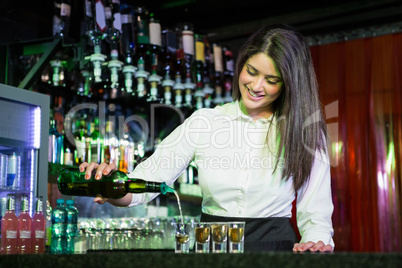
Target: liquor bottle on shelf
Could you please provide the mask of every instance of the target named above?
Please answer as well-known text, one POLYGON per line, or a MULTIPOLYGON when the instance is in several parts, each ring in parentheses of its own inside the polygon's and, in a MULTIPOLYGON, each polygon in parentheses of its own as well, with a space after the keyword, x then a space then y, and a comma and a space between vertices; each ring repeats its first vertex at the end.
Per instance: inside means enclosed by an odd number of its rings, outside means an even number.
POLYGON ((161 72, 161 67, 159 63, 159 57, 161 52, 162 42, 162 33, 161 26, 158 20, 152 15, 149 22, 149 40, 151 60, 151 68, 157 67, 156 68, 157 73, 161 72))
POLYGON ((75 161, 74 156, 75 156, 75 152, 74 139, 72 133, 72 121, 71 116, 67 115, 64 120, 65 126, 64 131, 64 135, 63 143, 64 151, 63 156, 64 154, 63 160, 63 164, 66 165, 74 165, 75 161))
POLYGON ((69 254, 74 254, 75 239, 78 233, 78 211, 76 207, 75 208, 74 200, 67 200, 66 203, 66 253, 69 254))
POLYGON ((163 67, 164 77, 161 85, 163 89, 164 93, 164 104, 168 105, 172 105, 172 89, 174 85, 174 81, 171 79, 175 77, 175 72, 173 68, 173 63, 175 62, 175 58, 177 47, 176 33, 173 31, 165 28, 162 32, 162 40, 161 55, 162 60, 161 64, 163 67))
POLYGON ((94 197, 100 195, 106 198, 112 198, 116 199, 121 198, 128 193, 141 193, 152 192, 165 194, 169 192, 174 192, 175 190, 164 183, 158 182, 147 181, 140 179, 132 178, 128 178, 127 174, 121 171, 114 171, 98 180, 92 177, 88 180, 85 179, 85 173, 81 173, 78 168, 65 168, 60 173, 58 179, 58 187, 61 193, 65 195, 78 196, 85 196, 94 197))
POLYGON ((105 6, 104 8, 105 10, 106 28, 107 27, 106 31, 109 37, 114 36, 116 31, 120 34, 122 33, 121 22, 121 21, 120 0, 104 0, 105 6))
POLYGON ((52 23, 52 32, 53 36, 60 36, 60 18, 61 10, 60 12, 61 6, 61 0, 55 0, 53 1, 54 5, 52 23))
POLYGON ((59 33, 60 37, 68 39, 70 38, 70 27, 71 7, 71 0, 62 0, 61 3, 60 12, 60 16, 59 33))
POLYGON ((224 100, 222 95, 223 93, 223 70, 224 72, 223 62, 222 47, 214 42, 213 47, 214 62, 215 74, 214 80, 215 88, 215 97, 213 101, 215 105, 220 105, 224 103, 224 100))
POLYGON ((132 16, 133 11, 131 7, 125 4, 121 6, 121 13, 122 33, 122 37, 121 42, 124 60, 124 66, 122 72, 124 75, 124 88, 125 92, 129 95, 133 95, 133 77, 137 68, 134 65, 134 39, 133 14, 132 16))
POLYGON ((174 71, 173 68, 173 63, 174 63, 176 59, 177 43, 177 37, 175 31, 172 30, 167 28, 167 29, 162 30, 161 36, 162 40, 161 49, 160 56, 161 54, 161 62, 160 66, 162 66, 164 72, 169 72, 172 76, 174 71))
MULTIPOLYGON (((84 15, 81 24, 83 25, 81 35, 84 36, 90 31, 95 29, 95 23, 94 10, 93 1, 91 0, 84 0, 83 3, 83 7, 82 7, 84 15)), ((91 41, 87 39, 87 45, 91 46, 93 44, 92 43, 88 41, 91 41)))
POLYGON ((195 68, 196 90, 194 94, 194 96, 196 100, 196 106, 195 104, 196 109, 199 109, 203 107, 203 103, 205 95, 204 91, 203 90, 203 79, 205 59, 205 48, 203 36, 201 35, 196 34, 195 37, 196 42, 195 45, 195 60, 194 64, 195 68))
POLYGON ((102 134, 99 130, 99 120, 96 116, 93 123, 92 121, 91 124, 90 136, 91 142, 91 151, 90 149, 91 155, 91 162, 100 163, 101 163, 104 158, 104 140, 102 134))
POLYGON ((43 213, 43 202, 41 198, 38 198, 36 202, 35 210, 34 214, 32 218, 31 241, 31 250, 33 254, 41 254, 45 253, 45 249, 46 227, 46 221, 45 217, 43 213))
POLYGON ((65 200, 61 199, 56 200, 57 206, 55 209, 52 210, 51 222, 52 220, 51 241, 50 252, 53 254, 66 254, 66 210, 64 204, 65 200))
POLYGON ((80 164, 84 162, 89 162, 90 160, 90 136, 89 138, 86 122, 86 114, 82 114, 82 115, 76 122, 76 128, 74 133, 73 133, 76 151, 75 149, 75 164, 79 165, 80 164))
POLYGON ((58 131, 56 127, 57 122, 53 119, 52 119, 48 122, 50 122, 49 131, 48 156, 48 161, 51 163, 63 164, 64 142, 64 136, 60 133, 58 131))
POLYGON ((46 221, 46 225, 45 244, 45 252, 50 252, 51 245, 52 231, 52 208, 50 205, 50 203, 48 199, 46 202, 45 221, 46 221))
POLYGON ((177 40, 176 45, 176 54, 174 64, 175 77, 179 75, 180 75, 181 79, 184 75, 183 75, 186 70, 185 61, 185 57, 183 44, 182 25, 176 25, 175 32, 177 40))
POLYGON ((175 95, 175 106, 179 108, 182 107, 183 101, 183 96, 184 86, 182 82, 183 77, 185 77, 186 71, 186 64, 185 66, 186 61, 184 51, 184 45, 182 31, 182 25, 177 25, 175 30, 176 32, 177 39, 177 43, 176 58, 174 63, 175 77, 175 83, 173 88, 175 95))
POLYGON ((120 154, 119 163, 118 167, 120 171, 122 171, 126 173, 130 173, 134 168, 133 163, 134 165, 134 141, 131 136, 129 130, 129 125, 125 123, 124 127, 123 132, 119 141, 120 154))
POLYGON ((158 20, 157 20, 152 16, 149 23, 149 38, 150 42, 149 47, 150 52, 151 70, 151 74, 148 79, 148 81, 150 84, 150 96, 148 99, 149 102, 153 102, 160 101, 158 86, 161 83, 162 77, 157 74, 161 71, 161 67, 159 61, 159 56, 161 52, 162 40, 161 26, 158 20))
POLYGON ((208 39, 204 36, 205 56, 205 60, 203 72, 203 91, 205 95, 204 98, 204 107, 209 108, 213 106, 212 100, 215 90, 214 92, 213 84, 213 80, 211 76, 214 72, 214 66, 213 53, 208 39))
POLYGON ((18 153, 13 152, 11 155, 8 155, 7 169, 6 186, 8 188, 14 189, 18 189, 20 182, 19 171, 20 173, 20 160, 21 162, 20 156, 16 154, 18 153))
POLYGON ((102 63, 106 60, 107 56, 102 53, 102 49, 101 45, 102 41, 107 37, 106 29, 105 10, 102 0, 98 0, 96 1, 92 1, 92 5, 94 5, 91 10, 95 12, 95 16, 94 16, 96 24, 93 28, 89 30, 86 34, 92 42, 94 51, 91 55, 84 57, 91 62, 92 62, 93 68, 94 83, 102 83, 102 63))
POLYGON ((181 27, 181 32, 182 38, 181 38, 183 45, 183 51, 185 60, 186 72, 191 72, 191 68, 194 60, 194 48, 195 50, 194 36, 193 25, 189 23, 184 23, 181 27))
POLYGON ((28 196, 22 196, 21 199, 21 211, 19 216, 18 217, 18 237, 17 241, 18 247, 18 253, 21 254, 32 254, 31 247, 32 242, 31 237, 31 233, 32 221, 31 217, 29 213, 29 203, 28 196))
POLYGON ((193 71, 195 48, 194 36, 193 25, 190 23, 183 23, 181 26, 181 38, 183 50, 184 60, 184 72, 185 104, 186 107, 192 107, 192 97, 194 93, 195 85, 194 81, 195 81, 194 71, 193 71))
POLYGON ((230 51, 228 47, 224 46, 223 48, 224 70, 223 74, 224 78, 224 86, 225 90, 224 97, 224 102, 228 103, 232 101, 232 93, 231 95, 232 89, 232 82, 234 71, 234 67, 233 54, 231 50, 230 51))
POLYGON ((104 162, 109 163, 115 163, 117 167, 119 163, 119 154, 118 139, 115 133, 114 121, 107 121, 106 124, 104 143, 104 162))
POLYGON ((17 245, 18 223, 18 218, 15 213, 15 196, 12 194, 8 194, 7 197, 6 211, 1 221, 1 236, 2 234, 1 243, 1 254, 17 254, 17 245))
POLYGON ((119 72, 122 68, 123 64, 119 59, 119 53, 121 33, 122 31, 121 24, 120 5, 120 1, 117 0, 113 1, 106 1, 105 12, 107 24, 107 36, 106 40, 109 44, 110 48, 110 59, 107 65, 109 69, 110 73, 110 87, 112 98, 117 96, 119 90, 120 92, 119 81, 119 72))
POLYGON ((137 41, 135 50, 137 66, 138 69, 135 74, 135 78, 137 79, 137 97, 141 98, 146 97, 148 93, 147 88, 147 80, 149 76, 149 70, 151 70, 151 64, 149 46, 149 14, 148 10, 144 7, 136 7, 135 12, 136 40, 137 41))
POLYGON ((138 62, 141 58, 144 62, 144 70, 151 70, 151 62, 149 58, 150 54, 149 49, 150 42, 149 41, 149 13, 148 9, 142 6, 137 6, 134 13, 135 19, 136 39, 136 45, 135 49, 136 57, 136 62, 138 62))

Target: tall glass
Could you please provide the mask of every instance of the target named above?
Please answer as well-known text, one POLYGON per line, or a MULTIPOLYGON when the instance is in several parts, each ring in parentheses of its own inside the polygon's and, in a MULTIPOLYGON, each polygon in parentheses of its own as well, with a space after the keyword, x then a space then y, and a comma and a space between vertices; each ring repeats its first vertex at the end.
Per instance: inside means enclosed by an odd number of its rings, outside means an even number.
POLYGON ((188 223, 182 223, 180 222, 175 224, 175 253, 189 253, 189 246, 191 225, 188 223))
POLYGON ((244 234, 245 222, 229 222, 229 230, 228 234, 229 238, 229 253, 244 253, 244 234))
POLYGON ((215 222, 211 223, 212 246, 212 253, 226 253, 227 251, 227 241, 228 227, 228 223, 226 222, 215 222))
POLYGON ((210 249, 210 240, 211 228, 211 224, 206 222, 200 222, 195 224, 195 252, 198 253, 209 253, 210 249))

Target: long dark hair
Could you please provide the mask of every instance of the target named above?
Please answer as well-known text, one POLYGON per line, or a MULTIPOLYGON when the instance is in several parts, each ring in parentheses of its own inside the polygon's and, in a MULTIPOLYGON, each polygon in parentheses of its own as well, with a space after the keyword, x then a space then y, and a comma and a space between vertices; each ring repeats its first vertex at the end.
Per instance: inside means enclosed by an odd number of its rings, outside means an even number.
POLYGON ((261 28, 247 40, 239 52, 236 63, 233 82, 233 100, 241 100, 239 85, 239 76, 242 69, 247 60, 254 55, 262 52, 273 60, 283 80, 283 89, 280 95, 273 104, 275 109, 274 114, 276 118, 280 138, 279 145, 279 154, 275 169, 278 165, 280 156, 284 157, 284 165, 283 178, 288 179, 292 177, 295 191, 299 190, 302 185, 309 179, 317 150, 325 153, 326 149, 327 132, 318 95, 318 86, 309 48, 302 35, 289 25, 270 25, 261 28))

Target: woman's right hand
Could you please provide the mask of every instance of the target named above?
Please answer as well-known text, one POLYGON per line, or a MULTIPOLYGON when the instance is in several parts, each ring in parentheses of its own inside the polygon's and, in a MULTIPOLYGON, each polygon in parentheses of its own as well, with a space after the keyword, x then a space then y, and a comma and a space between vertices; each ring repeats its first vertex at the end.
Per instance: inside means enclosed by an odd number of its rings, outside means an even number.
MULTIPOLYGON (((88 180, 90 179, 94 171, 96 170, 95 176, 95 180, 100 180, 102 176, 103 175, 107 175, 111 172, 118 169, 114 163, 108 164, 104 162, 100 164, 93 162, 90 163, 84 162, 79 166, 80 173, 85 171, 85 179, 88 180)), ((95 197, 94 202, 101 204, 103 204, 108 201, 108 199, 101 196, 97 196, 99 197, 95 197)))

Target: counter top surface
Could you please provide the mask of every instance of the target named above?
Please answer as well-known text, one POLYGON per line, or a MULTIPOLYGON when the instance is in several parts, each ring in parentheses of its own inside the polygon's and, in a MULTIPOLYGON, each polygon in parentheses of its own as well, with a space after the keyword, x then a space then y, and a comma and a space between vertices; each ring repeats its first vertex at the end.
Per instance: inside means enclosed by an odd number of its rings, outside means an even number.
POLYGON ((190 268, 197 267, 245 267, 249 268, 260 267, 326 267, 348 267, 352 268, 361 267, 377 267, 381 268, 402 266, 402 253, 327 253, 323 254, 305 253, 299 254, 275 252, 232 254, 196 254, 192 252, 188 254, 176 254, 172 251, 102 251, 98 252, 90 252, 86 254, 60 255, 43 254, 39 255, 0 255, 0 267, 53 267, 51 268, 66 267, 76 268, 83 267, 87 268, 94 267, 98 268, 107 267, 186 267, 190 268))

